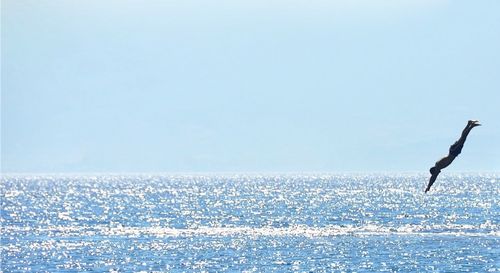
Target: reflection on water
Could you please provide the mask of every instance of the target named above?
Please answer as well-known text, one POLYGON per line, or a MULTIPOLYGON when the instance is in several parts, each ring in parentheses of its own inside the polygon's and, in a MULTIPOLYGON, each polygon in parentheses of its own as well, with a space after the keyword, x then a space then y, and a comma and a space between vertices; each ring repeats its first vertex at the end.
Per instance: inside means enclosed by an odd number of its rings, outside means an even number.
POLYGON ((146 175, 126 176, 4 176, 1 181, 2 267, 3 272, 19 271, 46 272, 63 271, 204 271, 390 271, 405 272, 426 271, 500 271, 500 191, 499 174, 442 175, 429 194, 422 193, 427 181, 427 175, 300 175, 150 176, 146 175))

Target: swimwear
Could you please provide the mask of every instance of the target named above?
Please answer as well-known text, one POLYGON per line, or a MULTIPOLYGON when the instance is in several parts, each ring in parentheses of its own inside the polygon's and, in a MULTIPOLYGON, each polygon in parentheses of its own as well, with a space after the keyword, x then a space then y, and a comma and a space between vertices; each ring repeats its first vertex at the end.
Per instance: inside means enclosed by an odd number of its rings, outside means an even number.
POLYGON ((460 154, 463 147, 463 144, 460 144, 458 141, 454 143, 454 144, 450 146, 449 151, 449 155, 456 157, 460 154))

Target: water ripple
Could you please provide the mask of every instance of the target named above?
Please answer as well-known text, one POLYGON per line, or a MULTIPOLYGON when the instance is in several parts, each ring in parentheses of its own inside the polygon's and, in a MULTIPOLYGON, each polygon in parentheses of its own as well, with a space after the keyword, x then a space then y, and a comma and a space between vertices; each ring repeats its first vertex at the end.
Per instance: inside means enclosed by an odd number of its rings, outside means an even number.
POLYGON ((138 271, 152 272, 217 271, 259 272, 264 271, 309 271, 320 272, 343 271, 396 271, 400 272, 455 271, 500 272, 500 254, 500 178, 498 174, 474 174, 442 175, 429 194, 424 194, 423 189, 428 178, 426 174, 380 174, 338 175, 319 174, 313 175, 167 175, 28 176, 24 175, 1 176, 1 254, 3 271, 51 272, 66 271, 105 271, 109 272, 138 271))

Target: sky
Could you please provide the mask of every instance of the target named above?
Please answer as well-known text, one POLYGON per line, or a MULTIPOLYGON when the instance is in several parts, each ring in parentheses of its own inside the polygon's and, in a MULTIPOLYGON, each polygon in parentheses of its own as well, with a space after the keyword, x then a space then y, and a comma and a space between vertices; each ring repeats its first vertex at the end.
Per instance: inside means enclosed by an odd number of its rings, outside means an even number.
POLYGON ((459 136, 468 119, 478 119, 484 124, 472 131, 461 154, 446 171, 500 171, 500 0, 467 1, 461 0, 239 0, 169 0, 97 0, 81 1, 59 0, 1 0, 1 171, 5 173, 164 172, 322 172, 427 171, 459 136))

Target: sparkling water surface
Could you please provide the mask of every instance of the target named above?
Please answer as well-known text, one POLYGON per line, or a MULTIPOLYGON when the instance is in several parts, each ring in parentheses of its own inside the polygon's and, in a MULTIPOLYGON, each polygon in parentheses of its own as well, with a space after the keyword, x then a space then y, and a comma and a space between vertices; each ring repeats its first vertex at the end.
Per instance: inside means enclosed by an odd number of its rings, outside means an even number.
POLYGON ((138 175, 55 176, 3 175, 1 179, 1 272, 287 272, 500 272, 500 174, 441 174, 429 194, 422 193, 429 177, 425 174, 387 174, 351 175, 138 175))

